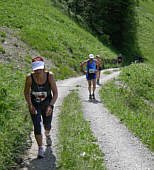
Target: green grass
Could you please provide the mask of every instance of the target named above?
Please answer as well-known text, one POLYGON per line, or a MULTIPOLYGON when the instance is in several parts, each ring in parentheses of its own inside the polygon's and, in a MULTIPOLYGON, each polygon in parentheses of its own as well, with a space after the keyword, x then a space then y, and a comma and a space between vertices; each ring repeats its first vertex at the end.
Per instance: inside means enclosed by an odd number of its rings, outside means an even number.
POLYGON ((1 31, 0 32, 0 42, 3 42, 1 43, 5 42, 6 34, 5 32, 1 31))
POLYGON ((119 80, 128 85, 131 91, 140 96, 141 96, 146 99, 154 103, 154 69, 153 65, 141 64, 134 64, 128 67, 123 69, 121 74, 119 78, 119 80))
POLYGON ((154 1, 152 0, 140 0, 139 2, 139 6, 145 10, 143 11, 147 11, 146 12, 154 15, 154 1))
POLYGON ((55 8, 50 0, 33 0, 29 1, 25 0, 8 0, 6 1, 0 1, 0 26, 14 28, 19 29, 20 36, 22 40, 28 43, 31 47, 36 49, 44 56, 52 59, 53 63, 59 68, 53 71, 57 71, 58 75, 63 74, 66 69, 66 72, 63 79, 69 76, 76 76, 75 72, 80 72, 80 68, 79 66, 80 62, 87 58, 89 53, 99 54, 103 58, 107 56, 109 58, 115 58, 111 56, 117 56, 114 51, 106 47, 93 36, 82 28, 80 27, 68 17, 59 10, 55 8), (63 65, 66 68, 63 71, 63 65))
POLYGON ((137 37, 140 50, 144 58, 146 59, 145 62, 148 63, 154 64, 154 56, 153 58, 154 50, 154 16, 154 1, 150 0, 146 1, 142 1, 140 0, 139 7, 141 7, 137 9, 137 15, 139 19, 139 23, 137 27, 137 37))
POLYGON ((89 169, 94 170, 94 169, 98 170, 102 170, 106 168, 102 167, 103 159, 102 157, 103 155, 96 144, 95 145, 96 140, 92 133, 88 122, 84 120, 83 115, 81 108, 81 103, 79 99, 78 95, 76 91, 74 91, 71 93, 64 99, 61 111, 61 113, 59 116, 59 164, 60 168, 58 169, 80 170, 84 170, 89 169))
POLYGON ((116 115, 121 121, 121 123, 124 123, 134 134, 134 135, 139 137, 142 142, 146 145, 153 151, 154 151, 154 111, 153 106, 151 106, 151 102, 153 102, 154 82, 153 76, 154 74, 154 70, 152 66, 143 64, 140 64, 136 65, 132 65, 122 70, 122 72, 117 80, 120 81, 122 85, 118 86, 114 84, 115 80, 113 80, 103 86, 100 92, 101 97, 102 101, 110 111, 112 113, 116 115), (145 99, 149 101, 148 104, 145 100, 145 99))
POLYGON ((4 48, 0 46, 0 53, 5 54, 5 49, 4 48))
POLYGON ((112 73, 110 72, 112 71, 104 71, 103 74, 107 74, 107 75, 112 73))
POLYGON ((6 64, 0 64, 0 130, 0 168, 1 170, 12 169, 17 165, 17 161, 28 147, 27 138, 31 130, 29 114, 27 114, 27 112, 24 100, 23 92, 24 76, 22 72, 18 71, 17 70, 13 65, 9 64, 5 65, 6 64))

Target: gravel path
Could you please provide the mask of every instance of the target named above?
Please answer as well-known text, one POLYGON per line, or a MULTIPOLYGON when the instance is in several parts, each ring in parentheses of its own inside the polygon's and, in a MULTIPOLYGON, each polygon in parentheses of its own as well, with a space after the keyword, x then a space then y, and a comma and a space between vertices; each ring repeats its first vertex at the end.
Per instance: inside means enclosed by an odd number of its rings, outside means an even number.
MULTIPOLYGON (((57 122, 58 116, 62 102, 65 96, 66 96, 74 89, 79 89, 79 94, 81 98, 84 115, 85 119, 90 122, 91 130, 93 131, 94 135, 98 140, 98 144, 101 150, 105 153, 105 158, 104 156, 106 167, 107 165, 108 170, 153 170, 154 165, 152 153, 144 146, 142 144, 136 137, 134 137, 124 125, 120 124, 120 121, 113 115, 111 115, 101 102, 98 93, 100 87, 97 85, 96 96, 97 101, 93 102, 89 102, 88 99, 87 83, 84 76, 76 78, 72 78, 67 80, 57 82, 58 89, 59 93, 59 97, 55 108, 52 125, 52 133, 51 133, 53 144, 51 148, 45 146, 46 154, 44 159, 40 160, 36 160, 37 152, 37 146, 32 133, 32 142, 33 140, 32 146, 24 160, 26 166, 21 170, 52 170, 56 169, 57 147, 57 139, 58 131, 57 122), (81 87, 77 87, 78 84, 81 87)), ((119 72, 113 72, 109 75, 102 75, 101 84, 105 83, 106 81, 118 76, 119 72)))

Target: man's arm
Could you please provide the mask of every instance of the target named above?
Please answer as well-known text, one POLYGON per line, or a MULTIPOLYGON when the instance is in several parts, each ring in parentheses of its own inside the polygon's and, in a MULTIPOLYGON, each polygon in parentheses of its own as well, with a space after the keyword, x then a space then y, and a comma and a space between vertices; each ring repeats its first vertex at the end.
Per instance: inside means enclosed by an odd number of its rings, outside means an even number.
POLYGON ((86 73, 88 72, 84 71, 84 67, 87 63, 87 60, 85 61, 80 64, 81 70, 84 74, 88 74, 86 73))

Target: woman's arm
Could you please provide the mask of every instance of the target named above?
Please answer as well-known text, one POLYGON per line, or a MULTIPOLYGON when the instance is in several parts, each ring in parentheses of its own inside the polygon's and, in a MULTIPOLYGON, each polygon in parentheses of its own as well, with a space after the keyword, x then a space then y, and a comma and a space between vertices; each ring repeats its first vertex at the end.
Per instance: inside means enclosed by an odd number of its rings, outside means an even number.
POLYGON ((32 82, 30 74, 28 74, 26 78, 25 86, 24 91, 24 95, 26 100, 28 104, 29 110, 32 114, 35 114, 35 110, 34 106, 33 106, 31 101, 30 90, 32 82))
POLYGON ((50 71, 49 76, 49 81, 52 93, 53 93, 53 97, 50 103, 50 105, 53 105, 53 107, 58 97, 58 92, 56 82, 54 78, 53 72, 52 74, 50 71))
POLYGON ((53 73, 50 72, 49 75, 48 79, 50 84, 51 90, 53 94, 53 97, 51 101, 50 102, 49 106, 47 108, 46 112, 46 116, 49 116, 53 110, 54 106, 55 103, 58 97, 58 92, 56 84, 53 73))
POLYGON ((24 91, 24 95, 26 100, 29 106, 30 105, 33 103, 31 103, 30 92, 31 82, 32 84, 31 80, 30 75, 29 73, 26 78, 25 86, 24 91))

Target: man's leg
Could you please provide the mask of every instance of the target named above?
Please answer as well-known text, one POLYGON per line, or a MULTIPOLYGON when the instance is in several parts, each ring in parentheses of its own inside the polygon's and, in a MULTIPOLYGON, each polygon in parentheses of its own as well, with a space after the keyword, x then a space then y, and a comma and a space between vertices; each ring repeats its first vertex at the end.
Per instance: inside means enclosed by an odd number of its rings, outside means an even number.
POLYGON ((100 76, 101 70, 99 70, 99 78, 100 80, 100 76))
POLYGON ((91 94, 91 80, 88 80, 88 86, 89 94, 91 94))
POLYGON ((98 70, 97 75, 97 83, 99 86, 100 74, 100 70, 98 70))
POLYGON ((91 80, 88 80, 88 85, 89 95, 89 99, 92 99, 91 90, 91 80))
POLYGON ((97 83, 98 85, 99 77, 99 70, 97 70, 96 75, 97 83))
POLYGON ((96 79, 92 79, 93 85, 93 99, 95 99, 95 95, 96 85, 96 79))
POLYGON ((93 83, 93 95, 96 89, 96 79, 92 79, 93 83))

